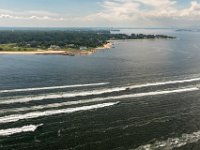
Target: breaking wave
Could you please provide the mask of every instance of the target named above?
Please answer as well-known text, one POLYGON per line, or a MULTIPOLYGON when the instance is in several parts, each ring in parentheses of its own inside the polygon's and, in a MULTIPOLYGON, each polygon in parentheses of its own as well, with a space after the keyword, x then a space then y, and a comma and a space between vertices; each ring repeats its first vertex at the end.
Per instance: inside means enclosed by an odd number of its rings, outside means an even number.
POLYGON ((11 115, 0 117, 0 123, 5 123, 14 122, 24 119, 31 119, 41 117, 54 115, 68 113, 72 113, 80 111, 84 111, 96 109, 112 106, 116 104, 118 104, 118 102, 114 102, 116 103, 106 103, 94 105, 78 107, 65 109, 54 110, 44 111, 36 112, 32 112, 24 114, 19 114, 11 115))
POLYGON ((43 125, 44 124, 41 124, 37 125, 29 125, 18 128, 16 128, 4 129, 0 130, 0 136, 7 136, 19 133, 30 132, 34 132, 38 127, 43 125))
POLYGON ((118 100, 128 98, 133 98, 149 96, 162 95, 167 94, 178 93, 189 92, 199 90, 199 89, 195 87, 193 88, 188 88, 172 90, 160 91, 151 92, 143 93, 131 94, 127 95, 115 96, 103 98, 95 98, 87 100, 67 101, 69 102, 58 103, 43 105, 33 106, 33 107, 15 108, 6 110, 2 110, 0 111, 1 113, 10 112, 27 111, 39 110, 41 109, 54 108, 64 106, 68 106, 72 105, 83 104, 97 102, 102 102, 110 100, 118 100))
POLYGON ((200 131, 196 131, 198 132, 194 132, 191 134, 183 134, 181 137, 177 138, 170 138, 165 141, 156 141, 155 143, 151 144, 143 145, 135 149, 136 150, 161 150, 159 149, 166 150, 172 150, 172 149, 181 147, 186 145, 190 143, 195 143, 199 141, 200 139, 200 131))
POLYGON ((32 101, 39 101, 47 99, 52 99, 65 98, 69 98, 81 96, 99 95, 103 94, 108 93, 123 91, 127 88, 112 88, 110 89, 95 90, 91 91, 78 92, 66 93, 59 93, 46 95, 36 96, 33 97, 33 96, 26 97, 18 99, 19 98, 14 99, 6 100, 0 102, 0 104, 4 104, 21 103, 26 103, 32 101))
POLYGON ((146 87, 157 86, 164 85, 175 84, 188 83, 198 81, 200 81, 200 78, 194 78, 192 79, 178 80, 171 81, 161 82, 150 83, 138 85, 133 86, 129 87, 132 89, 133 88, 139 88, 146 87))
POLYGON ((1 101, 0 104, 5 104, 20 103, 24 103, 32 101, 38 101, 48 99, 66 98, 68 98, 82 96, 99 95, 108 93, 124 91, 126 90, 146 87, 153 86, 164 85, 180 83, 186 83, 190 82, 199 81, 200 79, 200 78, 194 78, 196 79, 180 80, 174 81, 160 82, 150 83, 138 85, 131 86, 121 87, 106 89, 97 90, 89 91, 78 92, 66 93, 58 93, 46 95, 36 96, 35 97, 31 96, 18 99, 13 99, 1 101))
POLYGON ((61 86, 45 87, 33 88, 19 89, 5 90, 1 90, 0 93, 6 93, 21 92, 33 91, 46 90, 59 89, 70 88, 85 87, 100 86, 106 85, 110 83, 108 82, 104 82, 106 83, 99 83, 85 84, 69 85, 61 86))

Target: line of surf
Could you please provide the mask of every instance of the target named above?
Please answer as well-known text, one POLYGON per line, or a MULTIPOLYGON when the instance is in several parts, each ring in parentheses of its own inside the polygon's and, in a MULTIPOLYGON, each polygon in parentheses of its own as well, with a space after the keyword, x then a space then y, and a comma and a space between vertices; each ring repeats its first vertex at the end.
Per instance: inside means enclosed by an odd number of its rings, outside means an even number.
POLYGON ((31 119, 41 117, 56 115, 61 114, 66 114, 73 113, 81 111, 86 111, 91 110, 98 109, 111 106, 118 104, 120 102, 115 102, 111 103, 105 103, 93 105, 78 107, 64 109, 54 110, 42 111, 26 113, 27 114, 19 114, 11 115, 0 117, 0 123, 5 123, 16 122, 20 120, 27 119, 31 119))
POLYGON ((3 90, 0 91, 0 93, 8 93, 21 92, 36 91, 42 90, 46 90, 61 89, 70 88, 85 87, 90 87, 97 86, 101 86, 109 84, 109 82, 104 82, 106 83, 100 83, 84 84, 70 85, 60 86, 44 87, 33 88, 19 89, 3 90))
POLYGON ((108 93, 124 91, 134 89, 146 87, 156 86, 172 84, 183 83, 187 83, 196 81, 200 81, 200 78, 194 78, 196 79, 180 80, 173 81, 161 82, 149 83, 145 84, 129 86, 121 87, 112 88, 108 89, 95 90, 89 91, 76 92, 66 93, 56 93, 47 95, 33 96, 28 96, 28 97, 12 99, 1 101, 0 104, 4 104, 21 103, 25 103, 33 101, 39 101, 49 99, 67 98, 77 97, 80 96, 84 96, 99 95, 108 93))
POLYGON ((195 143, 199 141, 200 139, 200 131, 196 131, 198 132, 194 132, 190 134, 182 134, 182 136, 180 137, 174 138, 170 138, 165 141, 156 141, 155 143, 151 144, 144 145, 140 146, 134 150, 157 150, 164 149, 162 150, 166 149, 171 150, 175 148, 179 148, 188 144, 195 143))
POLYGON ((200 78, 194 78, 192 79, 178 80, 171 81, 161 82, 149 83, 138 85, 130 86, 131 89, 138 88, 146 87, 157 86, 166 85, 175 84, 188 83, 198 81, 200 81, 200 78))
POLYGON ((18 98, 6 100, 0 101, 0 104, 6 104, 21 103, 25 103, 33 101, 39 101, 49 99, 67 98, 77 97, 82 96, 82 97, 84 96, 99 95, 109 93, 123 91, 127 88, 110 88, 112 89, 107 89, 95 90, 79 92, 62 93, 58 93, 46 95, 36 96, 30 96, 22 98, 18 98))
MULTIPOLYGON (((5 93, 18 92, 35 91, 42 90, 59 89, 69 88, 82 87, 97 86, 101 86, 109 84, 109 82, 104 82, 106 83, 100 83, 84 84, 71 85, 61 86, 45 87, 34 88, 18 89, 4 90, 0 90, 0 93, 5 93)), ((162 82, 149 83, 137 85, 124 87, 125 88, 131 88, 131 89, 135 88, 139 88, 153 86, 165 85, 169 84, 186 83, 198 81, 200 81, 200 78, 194 78, 192 79, 178 80, 162 82)))
POLYGON ((33 132, 39 127, 43 125, 44 124, 41 124, 37 125, 29 125, 18 128, 16 128, 4 129, 0 130, 0 136, 7 136, 20 133, 29 132, 33 132))
POLYGON ((0 113, 11 112, 29 111, 31 111, 45 109, 55 108, 64 106, 68 106, 82 104, 90 103, 101 102, 109 101, 114 100, 120 100, 128 98, 135 98, 149 96, 153 96, 160 95, 178 93, 190 92, 199 90, 199 89, 195 87, 193 88, 185 88, 172 90, 158 91, 153 92, 141 93, 125 95, 116 96, 101 98, 95 98, 87 100, 70 101, 61 103, 56 103, 44 105, 39 105, 30 107, 14 108, 5 110, 5 109, 0 111, 0 113))

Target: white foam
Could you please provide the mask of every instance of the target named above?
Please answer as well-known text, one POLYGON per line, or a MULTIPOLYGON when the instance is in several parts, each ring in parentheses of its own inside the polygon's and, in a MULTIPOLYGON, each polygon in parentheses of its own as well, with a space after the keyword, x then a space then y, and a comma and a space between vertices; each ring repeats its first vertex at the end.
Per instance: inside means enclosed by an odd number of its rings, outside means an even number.
POLYGON ((188 83, 198 81, 200 81, 200 78, 194 78, 192 79, 178 80, 171 81, 161 82, 150 83, 138 85, 133 86, 129 87, 132 89, 133 88, 140 88, 144 87, 157 86, 164 85, 175 84, 188 83))
POLYGON ((44 124, 40 124, 38 125, 29 125, 18 128, 13 128, 0 130, 0 136, 7 136, 19 133, 30 132, 34 132, 38 127, 43 125, 44 124))
POLYGON ((6 109, 0 111, 0 113, 10 112, 27 111, 39 110, 43 109, 54 108, 65 106, 75 105, 79 104, 83 104, 97 102, 102 102, 112 100, 119 100, 127 98, 134 98, 147 96, 151 96, 167 94, 178 93, 189 92, 199 90, 199 89, 195 87, 193 88, 186 88, 173 90, 159 91, 143 93, 132 94, 126 95, 115 96, 102 98, 95 98, 87 100, 70 101, 61 103, 56 103, 44 105, 41 105, 30 107, 15 108, 9 109, 6 110, 6 109))
POLYGON ((20 89, 5 90, 1 90, 0 93, 6 93, 21 92, 33 91, 46 90, 59 89, 70 88, 85 87, 100 86, 106 85, 110 83, 107 82, 105 83, 99 83, 85 84, 69 85, 61 86, 45 87, 32 88, 20 89))
MULTIPOLYGON (((0 93, 4 93, 19 92, 33 91, 42 90, 59 89, 69 88, 82 87, 96 86, 100 86, 109 84, 109 82, 104 82, 106 83, 99 83, 85 84, 71 85, 61 86, 45 87, 33 88, 19 89, 5 90, 1 90, 0 93)), ((149 83, 137 85, 123 87, 121 88, 127 89, 125 88, 130 88, 130 89, 146 87, 153 86, 165 85, 169 84, 186 83, 198 81, 200 81, 200 78, 194 78, 192 79, 178 80, 162 82, 149 83)))
POLYGON ((7 123, 14 122, 24 119, 31 119, 41 117, 54 115, 68 113, 72 113, 80 111, 84 111, 96 109, 112 106, 116 104, 118 104, 118 102, 114 102, 116 103, 106 103, 94 105, 86 106, 71 108, 55 110, 44 111, 32 112, 24 114, 19 114, 11 115, 0 117, 0 123, 7 123))
POLYGON ((1 101, 0 100, 0 104, 6 104, 21 103, 25 103, 33 101, 39 101, 49 99, 65 98, 69 98, 81 96, 100 95, 102 94, 116 92, 123 91, 127 88, 113 88, 109 89, 94 90, 90 91, 77 92, 63 93, 58 93, 46 95, 37 96, 31 97, 32 96, 17 99, 16 97, 16 99, 12 99, 1 101))
POLYGON ((156 86, 172 84, 189 83, 189 82, 200 81, 200 78, 193 78, 195 79, 179 80, 163 82, 148 83, 144 84, 138 85, 129 86, 121 87, 106 89, 97 90, 89 91, 76 92, 68 93, 57 93, 46 95, 36 96, 32 96, 16 99, 5 100, 0 102, 0 104, 4 104, 21 103, 26 103, 32 101, 39 101, 47 99, 67 98, 82 96, 99 95, 108 93, 124 91, 128 89, 133 89, 147 87, 156 86))
POLYGON ((177 138, 170 138, 165 141, 156 141, 155 143, 151 144, 143 145, 135 149, 136 150, 161 150, 159 149, 168 150, 172 150, 172 149, 181 147, 186 145, 190 143, 195 143, 199 141, 200 139, 200 131, 196 131, 198 132, 194 132, 191 134, 183 134, 181 137, 177 138))

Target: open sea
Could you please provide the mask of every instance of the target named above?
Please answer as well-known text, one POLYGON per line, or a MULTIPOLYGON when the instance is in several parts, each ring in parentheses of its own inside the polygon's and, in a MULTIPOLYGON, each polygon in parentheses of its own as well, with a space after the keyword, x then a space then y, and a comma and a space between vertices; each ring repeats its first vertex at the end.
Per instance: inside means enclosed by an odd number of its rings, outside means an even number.
POLYGON ((180 150, 200 150, 200 32, 177 32, 173 29, 121 29, 121 33, 163 34, 176 36, 176 39, 138 40, 125 40, 113 41, 113 48, 106 50, 100 50, 95 54, 88 56, 74 56, 76 57, 53 55, 0 55, 0 150, 135 150, 169 150, 173 149, 180 150))

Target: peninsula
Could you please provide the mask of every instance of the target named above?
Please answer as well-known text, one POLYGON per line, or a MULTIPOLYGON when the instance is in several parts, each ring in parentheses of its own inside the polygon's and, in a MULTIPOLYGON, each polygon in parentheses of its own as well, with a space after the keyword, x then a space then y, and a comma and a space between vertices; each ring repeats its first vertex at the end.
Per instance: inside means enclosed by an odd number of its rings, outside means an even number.
POLYGON ((108 49, 112 47, 110 40, 115 40, 136 39, 173 39, 174 37, 163 35, 155 35, 133 34, 129 35, 123 34, 111 34, 111 32, 106 30, 92 31, 36 31, 20 30, 16 31, 12 30, 13 31, 0 31, 0 54, 46 54, 50 54, 67 55, 71 56, 78 55, 88 55, 93 53, 100 49, 108 49))

